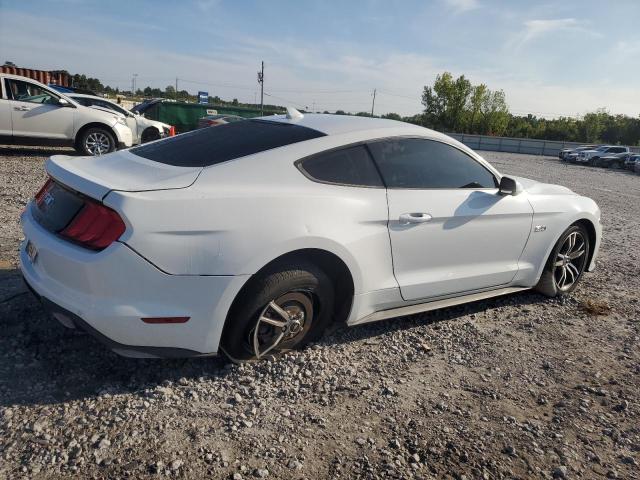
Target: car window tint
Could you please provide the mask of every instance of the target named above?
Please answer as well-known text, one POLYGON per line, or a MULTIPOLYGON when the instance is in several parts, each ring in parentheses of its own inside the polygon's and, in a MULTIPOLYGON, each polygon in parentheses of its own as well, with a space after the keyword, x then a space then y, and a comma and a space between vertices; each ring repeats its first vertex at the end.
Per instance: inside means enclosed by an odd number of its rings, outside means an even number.
POLYGON ((266 120, 249 120, 241 122, 228 123, 212 128, 203 128, 155 142, 132 148, 130 152, 141 157, 161 163, 175 166, 196 167, 204 167, 283 146, 324 136, 325 134, 313 129, 293 124, 266 120))
POLYGON ((37 85, 25 81, 10 79, 6 79, 8 88, 8 97, 14 100, 32 103, 49 104, 56 104, 58 97, 53 95, 47 90, 37 85))
POLYGON ((360 145, 321 153, 305 159, 296 164, 299 169, 314 180, 327 183, 356 186, 377 187, 384 186, 377 170, 368 152, 364 146, 360 145))
POLYGON ((385 184, 390 188, 495 188, 497 184, 495 178, 491 172, 467 154, 456 148, 441 142, 423 139, 397 139, 371 143, 370 148, 379 167, 385 184))

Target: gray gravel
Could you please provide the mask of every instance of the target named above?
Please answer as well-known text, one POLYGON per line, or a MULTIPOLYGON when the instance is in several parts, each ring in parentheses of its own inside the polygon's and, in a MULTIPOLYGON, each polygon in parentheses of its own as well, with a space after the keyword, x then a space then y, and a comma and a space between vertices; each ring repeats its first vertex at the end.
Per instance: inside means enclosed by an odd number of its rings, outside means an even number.
POLYGON ((638 478, 640 455, 640 302, 640 177, 629 173, 562 164, 553 158, 484 152, 500 171, 564 185, 594 198, 602 208, 605 233, 598 271, 587 276, 572 297, 552 301, 531 292, 350 329, 337 326, 318 345, 270 361, 236 366, 217 358, 157 361, 125 359, 112 354, 88 336, 68 331, 45 316, 37 302, 24 291, 15 269, 20 232, 17 218, 26 201, 44 181, 43 160, 50 151, 0 148, 0 478, 140 478, 165 476, 177 478, 456 478, 638 478))

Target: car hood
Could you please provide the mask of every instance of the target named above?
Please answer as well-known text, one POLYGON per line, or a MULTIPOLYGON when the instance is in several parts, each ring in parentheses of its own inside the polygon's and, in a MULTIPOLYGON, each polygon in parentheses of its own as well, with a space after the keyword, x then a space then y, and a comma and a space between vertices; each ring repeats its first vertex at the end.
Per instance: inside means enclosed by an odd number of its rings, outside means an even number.
POLYGON ((519 182, 527 193, 534 195, 576 195, 573 191, 566 187, 560 185, 543 183, 530 179, 522 177, 509 176, 519 182))
POLYGON ((45 166, 47 173, 56 180, 72 189, 98 200, 102 199, 111 191, 142 191, 165 190, 185 188, 193 184, 202 170, 202 167, 178 167, 151 161, 133 154, 125 149, 105 155, 93 157, 74 157, 62 155, 55 155, 48 159, 45 166))

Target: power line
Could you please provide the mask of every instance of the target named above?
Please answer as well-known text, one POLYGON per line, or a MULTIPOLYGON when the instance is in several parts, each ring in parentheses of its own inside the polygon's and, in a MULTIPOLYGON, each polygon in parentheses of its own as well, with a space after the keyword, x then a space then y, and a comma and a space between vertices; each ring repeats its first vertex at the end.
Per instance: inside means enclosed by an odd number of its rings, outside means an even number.
POLYGON ((306 109, 306 106, 304 106, 300 103, 292 101, 292 100, 277 96, 264 92, 264 95, 273 98, 284 101, 291 105, 297 106, 301 108, 306 109))

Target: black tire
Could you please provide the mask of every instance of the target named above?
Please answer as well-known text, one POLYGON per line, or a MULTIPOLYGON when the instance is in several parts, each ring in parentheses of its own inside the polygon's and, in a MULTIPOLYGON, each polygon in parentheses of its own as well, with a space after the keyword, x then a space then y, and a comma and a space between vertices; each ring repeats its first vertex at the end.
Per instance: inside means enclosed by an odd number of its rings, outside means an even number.
MULTIPOLYGON (((331 280, 320 268, 313 264, 304 262, 293 264, 282 264, 252 278, 235 301, 229 313, 222 335, 221 344, 223 352, 233 361, 243 361, 256 359, 265 355, 303 347, 309 343, 319 339, 332 319, 334 311, 334 290, 331 280), (304 312, 302 326, 298 325, 298 333, 292 337, 285 336, 279 344, 271 350, 266 349, 284 329, 267 324, 258 320, 266 315, 279 320, 269 306, 273 302, 287 311, 304 312), (256 333, 258 327, 258 341, 260 356, 256 355, 254 344, 256 333)), ((294 335, 293 327, 287 335, 294 335)))
POLYGON ((600 164, 600 158, 598 157, 594 157, 590 159, 589 164, 592 166, 599 166, 600 164))
POLYGON ((76 149, 81 153, 88 156, 92 156, 106 154, 112 152, 116 149, 116 143, 113 134, 105 128, 94 127, 93 128, 89 128, 82 132, 76 143, 76 149))
POLYGON ((571 293, 575 289, 587 266, 590 250, 590 242, 588 233, 584 227, 580 224, 574 224, 567 229, 562 235, 554 247, 546 263, 538 284, 533 288, 537 291, 549 297, 554 297, 571 293), (558 277, 562 275, 555 269, 563 267, 556 266, 561 250, 565 248, 568 237, 575 233, 578 234, 584 242, 584 253, 578 258, 579 262, 574 266, 577 272, 571 285, 567 286, 559 286, 558 277))
POLYGON ((159 133, 157 129, 152 127, 146 129, 143 133, 141 137, 141 143, 146 143, 148 142, 157 140, 161 138, 159 133))

